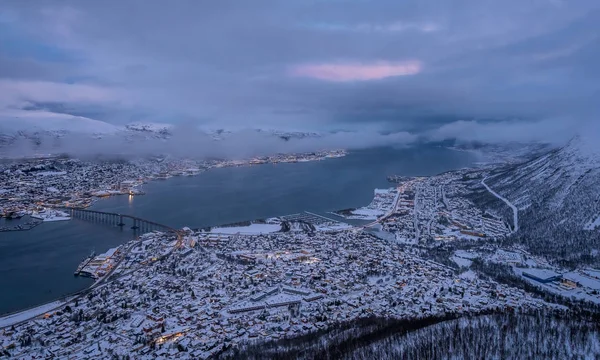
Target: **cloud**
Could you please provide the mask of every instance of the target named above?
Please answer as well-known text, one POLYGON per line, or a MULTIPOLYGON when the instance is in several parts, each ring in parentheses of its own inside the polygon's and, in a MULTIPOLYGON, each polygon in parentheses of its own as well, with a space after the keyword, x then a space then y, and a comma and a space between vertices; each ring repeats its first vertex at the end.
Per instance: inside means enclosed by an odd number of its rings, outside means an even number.
POLYGON ((22 80, 0 80, 0 94, 5 94, 0 100, 0 105, 7 107, 17 107, 23 104, 41 102, 58 102, 90 104, 95 103, 106 103, 119 101, 123 101, 123 93, 119 90, 105 88, 97 85, 75 84, 69 84, 57 82, 22 80))
POLYGON ((553 118, 536 121, 511 120, 487 122, 461 120, 446 124, 426 134, 427 139, 435 141, 449 140, 450 139, 465 142, 499 143, 514 142, 544 142, 561 143, 570 138, 581 133, 586 127, 587 121, 580 119, 553 118))
MULTIPOLYGON (((257 2, 222 1, 206 2, 183 0, 173 3, 135 0, 91 2, 67 0, 59 2, 6 2, 0 15, 0 110, 43 110, 116 123, 133 121, 188 122, 220 128, 249 128, 260 127, 324 131, 328 130, 369 128, 375 131, 426 133, 442 127, 459 119, 495 119, 518 118, 532 126, 544 126, 544 119, 554 118, 598 120, 600 93, 600 33, 597 25, 600 20, 600 2, 593 0, 571 2, 542 0, 523 1, 515 0, 500 1, 462 0, 451 4, 432 0, 380 0, 376 6, 366 1, 299 1, 269 0, 257 2)), ((490 125, 475 128, 483 132, 496 130, 490 125)))
POLYGON ((387 24, 383 24, 361 23, 352 25, 348 24, 324 23, 306 25, 307 27, 321 30, 332 31, 343 31, 369 33, 395 33, 409 31, 416 31, 426 33, 433 33, 441 30, 441 26, 433 22, 407 22, 397 21, 387 24))
POLYGON ((422 66, 419 61, 391 62, 382 61, 367 64, 337 63, 332 64, 300 65, 291 68, 290 73, 293 76, 306 77, 329 81, 355 81, 376 80, 390 77, 412 75, 418 74, 421 70, 422 66))
MULTIPOLYGON (((302 153, 335 149, 347 149, 354 150, 380 146, 404 147, 418 140, 416 135, 405 132, 386 134, 370 131, 328 133, 317 136, 299 138, 295 137, 285 140, 273 133, 248 129, 220 135, 218 139, 192 125, 173 126, 170 130, 172 137, 165 139, 128 132, 108 124, 88 119, 68 116, 38 113, 39 118, 23 119, 27 121, 43 118, 44 127, 29 126, 29 133, 34 134, 38 141, 16 136, 16 141, 9 147, 1 148, 3 156, 18 157, 43 153, 64 153, 80 157, 101 155, 108 156, 126 156, 168 155, 179 157, 206 159, 215 158, 240 159, 284 153, 302 153), (63 130, 65 125, 73 125, 70 132, 62 133, 59 137, 54 133, 48 131, 63 130)), ((11 126, 2 126, 4 118, 0 117, 0 131, 11 130, 11 126)))

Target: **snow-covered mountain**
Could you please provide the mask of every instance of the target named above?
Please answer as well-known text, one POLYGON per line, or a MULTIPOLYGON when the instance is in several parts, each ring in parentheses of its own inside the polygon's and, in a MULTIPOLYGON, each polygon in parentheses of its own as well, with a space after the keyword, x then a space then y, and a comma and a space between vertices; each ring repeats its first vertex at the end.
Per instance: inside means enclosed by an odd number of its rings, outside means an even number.
POLYGON ((578 136, 563 147, 549 152, 530 161, 496 172, 485 181, 490 187, 507 199, 519 209, 520 231, 516 234, 531 245, 544 246, 544 251, 558 252, 565 257, 595 255, 600 251, 600 146, 592 136, 578 136))
MULTIPOLYGON (((85 143, 86 139, 107 140, 106 146, 113 147, 119 144, 128 146, 137 144, 149 149, 155 146, 148 141, 166 141, 174 137, 182 136, 188 139, 196 133, 199 139, 211 138, 216 141, 226 140, 235 135, 246 136, 271 136, 281 141, 319 136, 317 133, 299 132, 287 132, 257 129, 229 130, 222 129, 214 130, 202 129, 194 125, 179 126, 170 124, 149 122, 136 122, 121 126, 110 124, 106 122, 68 115, 43 112, 40 116, 36 116, 37 111, 28 111, 24 117, 22 111, 18 117, 0 117, 0 148, 7 149, 12 146, 18 148, 20 152, 29 150, 47 152, 58 151, 62 148, 73 149, 69 146, 75 141, 80 149, 85 143)), ((94 141, 95 146, 102 145, 94 141)))
POLYGON ((134 123, 126 124, 125 129, 134 132, 139 132, 152 133, 164 135, 170 135, 172 130, 174 126, 172 124, 160 123, 145 123, 138 122, 134 123))
POLYGON ((23 133, 51 133, 53 132, 62 133, 66 132, 88 134, 114 134, 120 131, 121 127, 104 122, 83 117, 70 115, 36 111, 28 111, 26 112, 20 112, 18 116, 8 116, 4 114, 0 118, 0 133, 7 135, 23 133))

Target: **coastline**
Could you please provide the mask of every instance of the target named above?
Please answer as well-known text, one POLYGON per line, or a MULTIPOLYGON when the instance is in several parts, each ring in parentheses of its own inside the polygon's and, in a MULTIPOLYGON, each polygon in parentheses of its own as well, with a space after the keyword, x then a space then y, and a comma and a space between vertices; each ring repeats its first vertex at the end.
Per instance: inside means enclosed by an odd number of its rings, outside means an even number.
MULTIPOLYGON (((261 164, 252 164, 249 163, 245 164, 232 164, 227 166, 223 166, 217 167, 217 166, 207 169, 207 171, 213 169, 213 168, 232 167, 248 167, 248 165, 263 165, 261 164)), ((142 186, 147 183, 151 182, 155 182, 157 180, 161 180, 163 179, 155 178, 148 178, 144 183, 139 186, 142 186)), ((93 200, 89 207, 85 207, 88 208, 94 204, 95 204, 101 200, 105 199, 106 198, 102 198, 98 197, 99 198, 93 198, 93 200)), ((372 190, 373 192, 373 188, 369 188, 372 190)), ((90 288, 91 286, 86 289, 86 290, 90 288)), ((321 159, 324 160, 326 159, 321 159)))

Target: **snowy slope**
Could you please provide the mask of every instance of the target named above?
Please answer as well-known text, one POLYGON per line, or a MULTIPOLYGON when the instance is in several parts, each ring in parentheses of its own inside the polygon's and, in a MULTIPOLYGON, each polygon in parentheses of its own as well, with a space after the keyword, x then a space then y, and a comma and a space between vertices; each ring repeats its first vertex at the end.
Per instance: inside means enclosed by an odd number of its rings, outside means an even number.
POLYGON ((121 128, 108 123, 83 117, 64 114, 51 113, 43 111, 28 111, 26 112, 19 112, 18 116, 14 116, 6 115, 0 116, 0 133, 5 134, 24 132, 69 132, 91 134, 114 134, 121 130, 121 128))
POLYGON ((592 190, 588 195, 598 194, 597 187, 600 181, 597 176, 600 171, 600 145, 596 146, 590 138, 576 137, 565 146, 526 163, 517 166, 499 175, 491 177, 488 182, 496 189, 500 189, 500 193, 516 204, 518 208, 524 209, 536 202, 544 201, 551 208, 556 210, 562 208, 567 198, 575 194, 583 187, 590 185, 592 190))
POLYGON ((566 255, 583 249, 589 253, 596 253, 600 248, 600 229, 595 225, 600 225, 598 219, 600 215, 600 144, 597 144, 593 136, 580 136, 573 139, 565 146, 525 163, 508 168, 493 174, 486 179, 486 183, 499 194, 516 206, 519 210, 520 236, 530 241, 547 242, 549 246, 561 245, 566 255))

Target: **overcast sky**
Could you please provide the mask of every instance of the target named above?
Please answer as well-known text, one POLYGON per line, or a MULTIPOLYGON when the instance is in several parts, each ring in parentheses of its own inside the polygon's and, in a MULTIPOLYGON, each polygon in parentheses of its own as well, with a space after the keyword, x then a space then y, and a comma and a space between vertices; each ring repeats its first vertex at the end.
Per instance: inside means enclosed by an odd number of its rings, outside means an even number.
POLYGON ((15 118, 27 111, 38 119, 75 115, 116 124, 140 121, 196 124, 210 128, 267 128, 320 131, 337 130, 420 133, 434 139, 457 138, 486 141, 503 140, 555 140, 569 136, 583 125, 596 122, 600 106, 600 0, 458 0, 454 1, 402 0, 363 1, 322 0, 242 1, 164 1, 148 0, 54 1, 2 1, 0 5, 0 118, 15 118))

